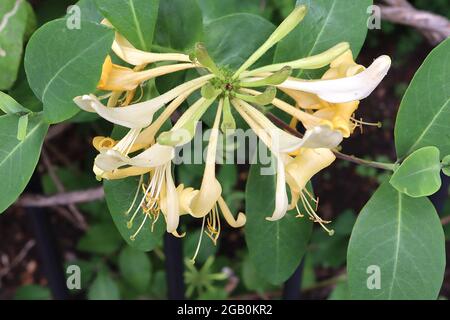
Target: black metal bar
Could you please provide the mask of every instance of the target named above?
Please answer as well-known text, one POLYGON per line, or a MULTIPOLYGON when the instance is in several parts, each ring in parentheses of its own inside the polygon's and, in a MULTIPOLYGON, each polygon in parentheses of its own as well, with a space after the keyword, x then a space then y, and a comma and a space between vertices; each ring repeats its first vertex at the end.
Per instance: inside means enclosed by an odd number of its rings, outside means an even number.
POLYGON ((292 276, 285 282, 282 296, 283 300, 300 300, 301 298, 301 287, 303 275, 304 263, 304 258, 292 276))
POLYGON ((444 210, 445 203, 448 198, 449 194, 448 195, 450 182, 450 177, 448 177, 442 173, 441 172, 442 184, 441 189, 435 194, 434 195, 430 197, 430 199, 434 205, 437 211, 440 216, 443 212, 443 208, 444 210))
MULTIPOLYGON (((35 237, 40 258, 40 262, 45 276, 47 279, 52 295, 55 300, 64 300, 69 299, 69 293, 66 285, 66 281, 61 258, 56 243, 49 217, 48 212, 41 208, 27 208, 26 211, 30 219, 35 237)), ((26 190, 36 194, 42 193, 42 188, 39 176, 35 172, 26 190)))
POLYGON ((182 240, 173 236, 173 235, 166 233, 164 240, 165 265, 166 269, 166 273, 168 289, 168 299, 173 300, 185 300, 184 270, 184 266, 182 246, 182 240))

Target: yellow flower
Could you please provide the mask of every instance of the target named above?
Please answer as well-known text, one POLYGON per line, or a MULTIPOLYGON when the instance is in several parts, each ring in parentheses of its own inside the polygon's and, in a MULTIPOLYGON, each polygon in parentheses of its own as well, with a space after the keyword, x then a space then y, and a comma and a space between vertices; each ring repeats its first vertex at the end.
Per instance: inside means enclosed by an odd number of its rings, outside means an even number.
POLYGON ((192 63, 174 64, 153 68, 143 71, 135 71, 129 68, 112 63, 111 58, 108 56, 105 61, 103 66, 101 78, 97 86, 98 89, 108 91, 130 91, 135 89, 144 82, 157 77, 167 74, 198 67, 192 63))
POLYGON ((296 208, 300 216, 303 216, 299 210, 298 203, 299 199, 311 220, 318 223, 332 236, 333 231, 326 228, 325 226, 328 222, 321 219, 316 213, 316 208, 312 208, 311 201, 319 203, 307 189, 307 184, 311 179, 312 177, 325 168, 329 166, 335 161, 336 157, 329 149, 322 148, 314 149, 301 148, 295 158, 285 157, 286 180, 290 188, 291 194, 291 204, 289 208, 290 209, 296 208))
MULTIPOLYGON (((287 94, 292 97, 300 108, 308 110, 318 110, 312 114, 321 119, 329 121, 335 129, 340 131, 346 139, 349 137, 360 122, 354 119, 353 115, 356 111, 359 105, 359 100, 337 103, 332 103, 320 98, 319 96, 313 93, 306 92, 290 89, 280 88, 287 94)), ((323 80, 333 80, 353 77, 363 72, 365 68, 355 62, 351 50, 348 50, 331 62, 329 70, 322 77, 323 80)), ((384 58, 386 66, 390 65, 390 60, 384 58)))

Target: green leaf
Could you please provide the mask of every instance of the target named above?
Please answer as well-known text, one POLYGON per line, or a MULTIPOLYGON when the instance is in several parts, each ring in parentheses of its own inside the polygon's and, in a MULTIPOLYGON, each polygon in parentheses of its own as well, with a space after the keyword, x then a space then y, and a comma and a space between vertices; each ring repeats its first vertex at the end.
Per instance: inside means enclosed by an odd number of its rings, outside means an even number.
POLYGON ((258 164, 253 164, 251 168, 246 188, 246 207, 247 221, 245 231, 246 240, 249 252, 250 258, 261 276, 273 284, 279 284, 289 278, 299 265, 304 254, 312 232, 312 223, 306 218, 296 218, 296 212, 290 211, 281 219, 274 222, 265 220, 273 213, 275 203, 276 175, 261 175, 260 169, 263 168, 258 164))
POLYGON ((19 287, 16 292, 14 298, 16 300, 50 300, 51 298, 51 293, 49 288, 40 286, 41 285, 24 285, 26 286, 19 287))
POLYGON ((120 299, 119 287, 117 283, 106 271, 102 270, 98 274, 88 291, 88 300, 116 300, 120 299))
POLYGON ((395 131, 395 140, 398 158, 403 158, 415 151, 426 146, 434 146, 439 149, 442 155, 450 154, 450 124, 449 120, 450 108, 450 61, 449 57, 450 47, 450 40, 449 38, 431 52, 414 77, 401 103, 399 112, 397 117, 395 131))
POLYGON ((249 13, 257 15, 263 13, 263 11, 260 0, 223 0, 219 1, 215 0, 198 0, 198 3, 202 11, 203 15, 204 22, 207 23, 215 19, 228 15, 238 13, 249 13))
POLYGON ((81 251, 92 253, 101 254, 111 254, 117 251, 120 247, 122 243, 121 239, 116 229, 112 223, 101 223, 103 224, 92 225, 86 233, 80 240, 77 245, 77 248, 81 251))
MULTIPOLYGON (((284 62, 298 59, 314 55, 322 52, 341 42, 349 42, 355 57, 357 56, 365 40, 367 32, 367 20, 368 18, 367 9, 374 2, 371 0, 299 0, 296 4, 305 4, 308 8, 307 15, 297 28, 292 31, 285 39, 278 44, 275 56, 275 62, 284 62)), ((301 70, 297 75, 305 78, 320 77, 320 73, 312 71, 304 72, 301 70)))
POLYGON ((445 157, 444 158, 442 161, 442 170, 445 175, 450 176, 450 155, 445 157))
POLYGON ((250 259, 246 258, 242 265, 242 276, 243 282, 245 286, 248 290, 255 291, 261 294, 273 288, 273 285, 267 282, 267 280, 259 274, 256 268, 250 259))
POLYGON ((95 91, 100 77, 105 57, 109 53, 114 36, 113 30, 89 21, 81 21, 81 29, 67 29, 65 18, 47 23, 32 36, 26 50, 25 59, 25 67, 29 83, 34 92, 44 104, 44 112, 46 120, 52 123, 64 121, 75 115, 80 110, 73 102, 74 97, 95 91))
POLYGON ((335 287, 328 298, 328 300, 350 300, 350 293, 347 281, 340 281, 335 287))
MULTIPOLYGON (((188 232, 183 242, 183 250, 184 256, 190 259, 194 257, 197 247, 201 234, 200 228, 197 230, 192 232, 188 232)), ((210 238, 203 238, 198 254, 196 258, 196 262, 201 264, 205 262, 211 256, 215 256, 218 248, 213 242, 208 239, 210 238)))
POLYGON ((128 246, 121 251, 119 258, 119 266, 121 274, 125 281, 130 285, 141 293, 145 291, 149 286, 151 278, 152 266, 149 258, 146 253, 140 252, 128 246))
POLYGON ((2 0, 0 4, 0 86, 0 90, 5 90, 10 88, 15 82, 22 58, 24 36, 26 31, 28 16, 27 4, 25 1, 15 0, 2 0))
POLYGON ((412 197, 420 197, 429 196, 437 192, 441 186, 440 169, 441 171, 440 154, 439 150, 435 147, 425 147, 416 151, 407 157, 398 169, 394 173, 390 180, 390 184, 400 192, 412 197))
POLYGON ((389 183, 385 182, 377 191, 362 210, 354 227, 349 246, 347 258, 348 264, 349 285, 352 297, 358 299, 437 299, 442 284, 445 267, 445 243, 443 230, 438 215, 428 198, 411 198, 395 190, 389 183), (369 286, 376 275, 371 267, 379 269, 381 275, 379 289, 369 286))
POLYGON ((160 46, 168 48, 169 51, 178 50, 185 51, 193 48, 195 43, 202 41, 203 35, 203 30, 202 13, 196 0, 173 0, 169 1, 162 1, 160 2, 158 19, 156 29, 156 43, 160 46))
POLYGON ((23 140, 19 141, 17 137, 18 124, 20 118, 15 115, 5 115, 0 117, 0 180, 3 184, 2 191, 0 197, 0 214, 13 203, 24 190, 34 171, 37 164, 44 139, 48 129, 48 125, 43 122, 42 115, 35 115, 30 115, 29 120, 27 133, 23 140))
POLYGON ((156 23, 158 15, 159 0, 95 0, 99 10, 111 23, 118 31, 121 34, 137 48, 146 51, 151 51, 156 23))
POLYGON ((27 109, 26 109, 10 96, 2 92, 0 92, 0 110, 7 114, 12 114, 27 113, 31 111, 27 109))
MULTIPOLYGON (((275 29, 274 25, 262 17, 250 14, 241 13, 226 16, 212 21, 205 26, 205 45, 216 64, 234 69, 238 68, 262 45, 275 29)), ((255 65, 255 67, 271 63, 273 59, 273 50, 270 50, 267 54, 260 59, 255 65)))
POLYGON ((81 0, 76 3, 81 12, 81 19, 98 23, 102 21, 103 17, 99 11, 95 3, 95 0, 81 0))
MULTIPOLYGON (((151 251, 161 243, 163 234, 165 233, 165 224, 164 219, 161 215, 156 223, 152 233, 151 226, 154 220, 147 219, 143 228, 134 241, 129 238, 136 233, 144 218, 143 213, 139 211, 131 229, 126 226, 134 211, 133 209, 130 214, 126 214, 134 199, 138 185, 139 178, 129 178, 119 180, 105 180, 104 185, 106 200, 114 222, 121 235, 130 246, 141 251, 151 251)), ((139 201, 143 195, 141 192, 136 200, 139 201)), ((138 208, 136 203, 134 209, 138 208)))

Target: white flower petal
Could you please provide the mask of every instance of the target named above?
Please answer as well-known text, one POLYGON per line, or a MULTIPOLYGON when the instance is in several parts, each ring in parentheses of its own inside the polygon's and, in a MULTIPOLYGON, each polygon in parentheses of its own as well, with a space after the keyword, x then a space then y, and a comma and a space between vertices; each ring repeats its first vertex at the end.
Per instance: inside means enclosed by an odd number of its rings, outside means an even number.
POLYGON ((175 152, 173 147, 156 144, 147 150, 132 158, 126 156, 115 150, 110 149, 98 155, 95 160, 95 165, 100 169, 109 172, 113 171, 127 165, 142 168, 154 168, 169 163, 174 158, 175 152))
POLYGON ((211 79, 214 75, 207 75, 187 82, 153 99, 143 102, 124 107, 119 107, 111 108, 103 105, 95 95, 85 95, 74 98, 74 102, 82 109, 88 112, 95 112, 105 119, 113 123, 130 128, 143 128, 149 126, 152 122, 154 114, 167 103, 178 97, 178 96, 196 86, 211 79))
POLYGON ((172 176, 171 166, 167 165, 165 171, 166 183, 165 188, 166 196, 165 198, 167 211, 166 218, 166 224, 167 232, 170 233, 176 232, 179 224, 179 214, 180 210, 179 201, 175 185, 172 176))
POLYGON ((297 80, 290 79, 278 86, 282 88, 297 90, 316 94, 323 100, 333 103, 344 103, 363 99, 371 94, 387 74, 391 64, 391 59, 387 56, 381 56, 374 61, 371 66, 364 71, 354 76, 350 77, 332 80, 319 80, 315 81, 297 80))
POLYGON ((331 129, 329 126, 325 125, 323 126, 317 126, 311 129, 306 131, 303 139, 303 143, 301 147, 306 148, 310 148, 314 149, 319 148, 333 149, 337 147, 341 143, 343 139, 342 133, 339 131, 331 129))
POLYGON ((271 217, 266 218, 267 220, 272 221, 276 221, 284 217, 287 211, 289 204, 286 187, 286 180, 284 164, 281 158, 277 156, 277 178, 276 187, 275 204, 275 208, 273 213, 271 217))

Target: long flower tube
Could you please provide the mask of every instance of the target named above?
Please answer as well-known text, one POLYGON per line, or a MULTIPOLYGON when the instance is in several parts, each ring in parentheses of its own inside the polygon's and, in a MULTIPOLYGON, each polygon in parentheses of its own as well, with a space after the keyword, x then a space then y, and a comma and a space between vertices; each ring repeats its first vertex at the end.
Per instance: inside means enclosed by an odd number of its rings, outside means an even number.
POLYGON ((188 55, 177 53, 158 53, 148 52, 137 49, 127 40, 123 36, 116 32, 115 39, 112 46, 112 49, 116 55, 124 61, 128 63, 136 66, 158 62, 168 61, 179 62, 191 62, 191 61, 188 55))
POLYGON ((148 126, 152 123, 154 114, 167 103, 178 97, 181 94, 201 84, 205 83, 214 77, 214 75, 206 75, 180 85, 164 94, 150 100, 124 107, 119 107, 113 108, 103 105, 95 95, 86 95, 74 98, 74 102, 82 109, 88 112, 95 112, 105 119, 115 124, 130 128, 144 128, 148 126))
MULTIPOLYGON (((293 169, 298 167, 289 167, 290 179, 287 178, 286 164, 290 163, 286 159, 290 159, 288 152, 292 151, 292 147, 287 144, 283 147, 279 148, 272 142, 274 141, 290 139, 287 133, 283 135, 273 124, 258 111, 251 106, 242 101, 233 101, 238 112, 262 141, 267 145, 276 159, 277 173, 276 187, 275 208, 271 217, 266 218, 272 222, 281 219, 286 213, 289 208, 287 193, 286 188, 286 182, 290 185, 289 181, 300 181, 302 178, 295 179, 296 173, 293 169)), ((330 150, 324 147, 336 147, 342 139, 335 141, 335 137, 332 135, 327 138, 321 134, 321 130, 328 130, 317 126, 313 131, 307 131, 303 139, 297 138, 297 142, 293 142, 296 146, 296 150, 314 150, 318 148, 325 148, 322 150, 330 150)), ((297 194, 303 195, 307 183, 309 179, 302 185, 299 184, 297 188, 291 189, 292 199, 298 200, 297 194)), ((324 167, 316 166, 318 167, 311 166, 307 173, 303 173, 303 177, 308 176, 310 178, 324 167)), ((324 221, 320 219, 314 211, 308 210, 307 212, 313 217, 315 221, 323 225, 324 221)), ((306 201, 303 197, 301 201, 306 201)), ((321 163, 319 160, 315 163, 321 163)))
POLYGON ((309 81, 292 78, 279 85, 280 88, 296 90, 315 94, 324 100, 333 103, 341 103, 350 102, 356 100, 362 100, 369 96, 380 83, 387 74, 391 64, 391 59, 387 56, 381 56, 374 61, 371 66, 364 71, 354 76, 340 79, 330 80, 313 80, 309 81))
POLYGON ((144 82, 153 79, 157 77, 176 72, 199 67, 192 63, 171 64, 152 68, 142 71, 136 71, 132 69, 118 65, 112 63, 111 58, 108 56, 105 60, 102 71, 101 78, 97 86, 98 90, 111 91, 130 91, 135 89, 144 82))
POLYGON ((214 123, 209 140, 204 172, 201 186, 199 194, 192 200, 192 215, 198 218, 203 217, 210 212, 221 195, 222 191, 221 185, 216 178, 215 171, 217 150, 217 146, 219 135, 219 129, 223 105, 223 100, 220 100, 214 123))
POLYGON ((350 45, 346 42, 342 42, 327 50, 319 54, 312 56, 292 61, 274 64, 262 67, 241 73, 241 78, 246 78, 251 76, 255 76, 269 72, 275 72, 280 69, 287 66, 293 69, 300 69, 309 70, 318 69, 326 66, 345 52, 350 49, 350 45))

